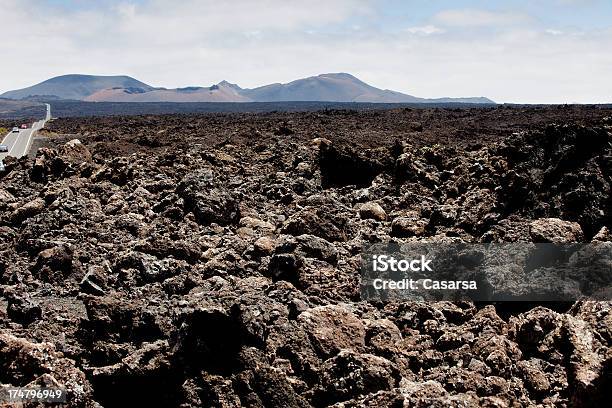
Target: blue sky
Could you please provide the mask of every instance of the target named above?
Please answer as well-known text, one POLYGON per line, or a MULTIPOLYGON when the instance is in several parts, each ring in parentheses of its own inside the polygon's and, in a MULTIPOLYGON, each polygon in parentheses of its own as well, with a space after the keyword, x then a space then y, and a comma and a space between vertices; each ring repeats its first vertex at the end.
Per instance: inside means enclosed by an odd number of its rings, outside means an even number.
MULTIPOLYGON (((407 22, 418 23, 441 11, 452 9, 482 9, 486 10, 524 13, 534 16, 543 23, 564 26, 604 27, 609 26, 612 15, 612 2, 603 0, 438 0, 381 0, 376 5, 382 18, 378 21, 381 25, 388 23, 394 28, 400 28, 407 22)), ((103 10, 124 3, 129 3, 139 5, 146 5, 148 0, 134 0, 127 2, 119 0, 42 0, 38 2, 53 8, 59 8, 70 11, 85 10, 103 10)))
POLYGON ((0 78, 0 91, 29 85, 64 73, 127 74, 154 85, 170 87, 212 84, 224 79, 249 87, 328 72, 350 72, 372 85, 425 97, 458 96, 486 96, 500 102, 555 103, 578 102, 612 102, 612 1, 602 0, 404 0, 307 0, 296 2, 281 0, 237 0, 222 2, 215 0, 0 0, 6 27, 0 49, 4 55, 19 54, 20 64, 4 64, 0 78))
MULTIPOLYGON (((503 12, 523 13, 534 17, 544 24, 566 26, 580 26, 593 28, 609 26, 612 15, 612 2, 601 0, 577 0, 573 1, 545 0, 440 0, 411 0, 407 1, 395 0, 384 1, 388 17, 399 15, 416 23, 444 10, 455 9, 479 9, 503 12)), ((396 24, 403 25, 403 19, 396 19, 396 24)))

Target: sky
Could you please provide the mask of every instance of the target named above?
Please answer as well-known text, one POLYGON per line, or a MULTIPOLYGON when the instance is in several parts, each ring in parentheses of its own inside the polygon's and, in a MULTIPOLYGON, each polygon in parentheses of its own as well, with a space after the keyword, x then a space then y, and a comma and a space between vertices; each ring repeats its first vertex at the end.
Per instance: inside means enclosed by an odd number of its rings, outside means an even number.
POLYGON ((4 60, 0 69, 0 92, 29 86, 54 76, 71 73, 106 75, 129 75, 150 85, 167 87, 206 86, 226 80, 247 88, 331 72, 347 72, 374 86, 422 97, 486 96, 499 103, 612 103, 612 1, 608 0, 197 0, 0 0, 1 29, 0 52, 4 60))

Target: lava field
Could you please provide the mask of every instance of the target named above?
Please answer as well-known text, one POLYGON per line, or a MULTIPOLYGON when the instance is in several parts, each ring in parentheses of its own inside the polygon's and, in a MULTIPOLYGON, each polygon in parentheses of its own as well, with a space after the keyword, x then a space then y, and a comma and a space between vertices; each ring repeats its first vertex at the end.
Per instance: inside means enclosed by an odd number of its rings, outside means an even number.
POLYGON ((367 302, 359 298, 361 251, 377 242, 611 242, 612 109, 569 106, 531 108, 502 106, 477 109, 407 108, 385 110, 245 113, 61 118, 49 123, 36 142, 36 158, 5 159, 6 171, 0 174, 0 384, 63 387, 68 391, 67 407, 480 407, 606 407, 612 383, 612 303, 586 300, 565 303, 367 302))

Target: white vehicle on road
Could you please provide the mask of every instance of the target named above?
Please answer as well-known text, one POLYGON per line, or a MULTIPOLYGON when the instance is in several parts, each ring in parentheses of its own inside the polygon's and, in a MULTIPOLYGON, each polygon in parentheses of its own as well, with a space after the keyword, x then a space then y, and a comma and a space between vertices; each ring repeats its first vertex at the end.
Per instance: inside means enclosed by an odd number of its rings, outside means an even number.
POLYGON ((16 158, 19 158, 28 155, 36 135, 36 132, 45 127, 45 124, 51 115, 50 105, 47 104, 47 111, 46 118, 32 123, 27 123, 19 125, 26 130, 21 131, 18 126, 12 127, 11 133, 10 133, 3 138, 5 139, 0 138, 0 157, 6 156, 7 153, 16 158))

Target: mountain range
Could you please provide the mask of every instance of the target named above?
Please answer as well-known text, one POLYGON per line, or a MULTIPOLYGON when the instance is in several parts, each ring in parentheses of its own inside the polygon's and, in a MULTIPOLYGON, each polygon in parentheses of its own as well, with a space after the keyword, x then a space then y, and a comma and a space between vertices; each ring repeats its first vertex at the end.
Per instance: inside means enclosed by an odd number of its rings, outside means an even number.
POLYGON ((493 100, 483 97, 447 98, 426 99, 390 90, 376 88, 347 73, 329 73, 296 80, 285 84, 277 83, 249 89, 245 89, 226 81, 207 87, 198 86, 172 89, 151 86, 128 76, 99 76, 75 74, 65 75, 52 78, 27 88, 5 92, 0 97, 11 99, 52 99, 79 100, 93 102, 271 102, 294 101, 339 102, 406 103, 447 103, 451 102, 485 104, 493 104, 493 100))

